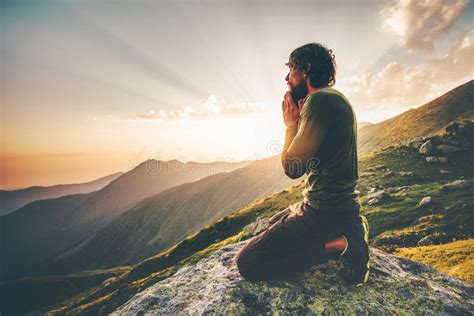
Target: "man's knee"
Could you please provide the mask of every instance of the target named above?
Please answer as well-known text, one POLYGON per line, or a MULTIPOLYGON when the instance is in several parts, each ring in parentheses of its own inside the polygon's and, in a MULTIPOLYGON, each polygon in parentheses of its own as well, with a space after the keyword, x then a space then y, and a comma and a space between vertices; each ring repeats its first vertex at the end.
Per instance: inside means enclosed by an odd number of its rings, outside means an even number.
POLYGON ((255 281, 259 280, 259 276, 258 265, 255 259, 255 257, 246 246, 240 249, 235 258, 235 262, 240 273, 243 278, 248 281, 255 281))

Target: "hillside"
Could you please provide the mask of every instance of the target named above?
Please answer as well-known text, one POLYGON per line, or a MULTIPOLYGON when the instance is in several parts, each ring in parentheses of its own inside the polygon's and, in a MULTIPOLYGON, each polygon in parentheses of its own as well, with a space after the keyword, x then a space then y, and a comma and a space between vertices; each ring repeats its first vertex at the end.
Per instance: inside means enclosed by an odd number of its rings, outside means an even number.
POLYGON ((41 186, 35 186, 17 190, 0 190, 0 216, 7 214, 20 208, 31 202, 38 200, 58 198, 59 197, 73 194, 88 193, 102 189, 112 181, 124 173, 122 172, 118 172, 89 182, 76 184, 64 184, 45 187, 41 186))
POLYGON ((216 219, 226 215, 233 211, 269 194, 287 187, 296 181, 285 176, 280 164, 280 156, 272 157, 252 162, 249 166, 230 172, 216 174, 197 181, 174 187, 144 200, 117 218, 86 241, 45 264, 47 273, 40 274, 67 273, 87 269, 100 269, 136 263, 163 250, 216 219))
MULTIPOLYGON (((451 249, 453 239, 471 241, 474 237, 474 202, 472 185, 474 176, 472 160, 474 156, 474 122, 452 123, 439 135, 433 136, 407 146, 391 147, 363 158, 360 167, 361 172, 358 189, 361 193, 362 213, 368 217, 371 228, 370 239, 372 249, 382 249, 392 252, 402 248, 441 244, 451 249), (420 152, 421 145, 429 141, 433 143, 428 155, 420 152), (428 157, 447 157, 446 161, 434 160, 428 157), (420 205, 421 201, 428 196, 432 197, 429 203, 425 202, 420 205), (447 145, 459 148, 454 151, 447 145)), ((201 260, 209 257, 222 247, 249 238, 262 230, 269 217, 301 198, 302 181, 291 187, 245 207, 214 222, 164 251, 133 266, 123 267, 128 271, 119 276, 68 299, 62 303, 41 310, 56 310, 52 313, 110 313, 124 304, 136 294, 171 276, 183 267, 193 267, 201 260)), ((428 285, 437 288, 442 285, 415 273, 411 283, 417 287, 428 285)), ((443 287, 461 285, 472 299, 472 288, 455 279, 451 279, 450 283, 444 283, 443 287)), ((375 281, 385 280, 374 270, 375 278, 369 281, 370 293, 380 291, 375 281)), ((401 260, 404 266, 420 267, 417 271, 432 271, 424 266, 401 260)), ((413 288, 405 290, 407 285, 399 288, 398 296, 404 293, 410 298, 413 288)), ((463 266, 463 261, 451 265, 451 269, 458 267, 457 271, 471 268, 463 266)), ((390 268, 390 261, 378 261, 381 269, 390 268)), ((428 311, 448 312, 442 308, 430 305, 428 311)), ((313 293, 321 296, 332 287, 328 286, 313 293)), ((442 251, 437 259, 434 253, 428 260, 444 260, 442 251)), ((392 258, 379 252, 378 258, 392 258)), ((313 271, 328 271, 323 266, 313 271)), ((465 305, 459 308, 472 309, 472 305, 465 305)), ((390 283, 382 283, 381 286, 391 286, 390 283)), ((264 287, 261 293, 267 293, 264 287)), ((10 302, 10 308, 16 304, 10 302)), ((416 300, 410 303, 415 305, 416 300)))
POLYGON ((71 195, 55 199, 35 201, 12 213, 0 217, 0 230, 1 234, 0 253, 2 253, 2 268, 0 272, 0 281, 19 277, 37 263, 49 257, 54 256, 82 241, 143 199, 180 184, 194 181, 215 173, 237 169, 250 163, 249 161, 234 163, 219 162, 207 163, 182 163, 176 160, 165 161, 147 160, 130 171, 123 174, 98 191, 92 193, 77 195, 71 195))
POLYGON ((374 150, 397 144, 404 144, 406 141, 436 133, 446 125, 455 120, 464 119, 474 119, 474 79, 464 84, 425 104, 415 109, 410 110, 387 120, 360 128, 358 132, 358 147, 359 157, 374 150))

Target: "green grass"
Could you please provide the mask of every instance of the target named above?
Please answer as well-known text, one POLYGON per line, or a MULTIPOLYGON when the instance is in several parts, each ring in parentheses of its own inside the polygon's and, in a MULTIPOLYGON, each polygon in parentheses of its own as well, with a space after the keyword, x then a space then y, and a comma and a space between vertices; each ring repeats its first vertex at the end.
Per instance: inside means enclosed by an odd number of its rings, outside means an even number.
POLYGON ((431 265, 438 270, 459 278, 471 284, 474 284, 474 239, 470 239, 466 240, 461 240, 441 245, 437 245, 397 249, 396 254, 397 255, 421 262, 431 265))

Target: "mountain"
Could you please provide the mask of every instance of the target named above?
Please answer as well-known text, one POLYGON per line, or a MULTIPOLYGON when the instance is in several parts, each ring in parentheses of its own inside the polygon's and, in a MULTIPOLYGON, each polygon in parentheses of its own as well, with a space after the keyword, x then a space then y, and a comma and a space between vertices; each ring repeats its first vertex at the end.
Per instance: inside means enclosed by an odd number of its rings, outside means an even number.
POLYGON ((60 255, 52 262, 48 261, 45 265, 48 273, 61 273, 77 271, 87 269, 100 269, 136 263, 165 249, 197 230, 217 219, 256 200, 267 196, 286 187, 295 182, 284 174, 281 164, 279 155, 256 161, 245 167, 233 171, 216 174, 197 181, 177 186, 146 199, 118 217, 105 227, 76 247, 60 255))
POLYGON ((363 127, 368 126, 373 124, 374 123, 366 122, 358 122, 357 124, 357 128, 360 129, 363 127))
POLYGON ((425 104, 415 109, 412 109, 387 120, 360 128, 358 132, 358 149, 359 157, 374 150, 397 144, 401 144, 409 140, 435 133, 454 120, 467 119, 474 119, 474 79, 464 84, 425 104))
POLYGON ((76 184, 63 184, 45 187, 43 186, 34 186, 17 190, 0 190, 0 216, 7 214, 20 208, 31 202, 38 200, 58 198, 59 197, 67 195, 83 193, 88 193, 102 189, 112 181, 124 173, 122 172, 118 172, 89 182, 76 184))
MULTIPOLYGON (((222 296, 230 300, 230 306, 242 306, 242 299, 251 302, 257 300, 253 307, 266 306, 271 311, 276 305, 268 306, 263 297, 274 297, 279 300, 289 294, 293 305, 298 311, 299 301, 311 306, 310 297, 322 299, 316 306, 340 306, 346 308, 361 308, 351 312, 379 311, 383 313, 394 313, 406 311, 405 302, 418 314, 461 313, 472 313, 472 304, 467 301, 473 294, 472 287, 457 279, 442 274, 424 265, 389 255, 382 251, 392 252, 409 247, 444 247, 440 252, 430 252, 429 258, 418 256, 421 260, 431 264, 445 260, 445 251, 456 251, 457 257, 449 262, 450 270, 461 276, 469 276, 470 266, 465 264, 471 255, 468 251, 460 252, 453 239, 462 240, 472 249, 474 242, 474 196, 473 192, 474 174, 474 121, 449 124, 440 134, 431 136, 407 145, 393 146, 361 158, 358 189, 361 193, 362 213, 368 218, 370 225, 370 240, 374 267, 368 284, 361 289, 343 288, 337 275, 331 272, 333 265, 316 267, 310 271, 311 278, 300 278, 305 286, 301 287, 301 283, 278 283, 270 288, 240 281, 234 274, 226 272, 215 260, 221 258, 230 265, 228 257, 241 246, 237 243, 255 235, 263 229, 272 215, 291 204, 301 200, 302 181, 288 188, 242 208, 217 220, 169 248, 132 266, 122 267, 126 272, 60 303, 37 310, 41 312, 81 314, 106 314, 121 309, 131 308, 130 299, 142 302, 140 292, 154 293, 154 284, 172 284, 176 289, 168 287, 168 291, 180 291, 175 300, 169 298, 168 302, 179 302, 190 293, 188 286, 196 295, 201 288, 193 281, 202 282, 204 277, 209 277, 209 293, 218 301, 222 296), (224 296, 218 288, 227 289, 226 275, 243 286, 242 296, 233 296, 231 286, 224 296), (426 152, 422 146, 431 141, 432 148, 426 152), (425 197, 431 197, 431 202, 420 203, 425 197), (342 306, 333 302, 335 298, 342 300, 342 306), (205 270, 204 266, 211 270, 209 275, 205 270)), ((157 295, 151 297, 150 306, 159 306, 166 296, 157 295)), ((187 296, 190 302, 195 302, 194 296, 187 296)), ((250 305, 241 311, 253 311, 250 305)))
POLYGON ((249 283, 241 277, 234 262, 234 257, 244 242, 224 246, 207 258, 200 260, 194 265, 179 269, 174 275, 148 287, 117 308, 114 313, 121 315, 163 314, 168 315, 194 314, 199 315, 215 314, 220 315, 250 315, 273 314, 309 315, 396 314, 432 314, 474 314, 474 305, 471 301, 474 289, 467 284, 437 271, 424 264, 387 254, 374 248, 370 249, 371 254, 372 272, 368 284, 359 288, 347 285, 341 278, 334 262, 311 268, 306 271, 295 280, 249 283))
POLYGON ((98 191, 90 193, 70 195, 54 199, 35 201, 14 212, 0 217, 0 252, 2 256, 0 275, 0 281, 17 277, 37 263, 47 258, 58 254, 80 242, 107 224, 112 220, 145 198, 167 189, 187 182, 191 182, 215 173, 229 171, 249 164, 250 161, 234 163, 223 162, 203 163, 183 163, 176 160, 165 161, 147 160, 130 171, 123 174, 98 191))

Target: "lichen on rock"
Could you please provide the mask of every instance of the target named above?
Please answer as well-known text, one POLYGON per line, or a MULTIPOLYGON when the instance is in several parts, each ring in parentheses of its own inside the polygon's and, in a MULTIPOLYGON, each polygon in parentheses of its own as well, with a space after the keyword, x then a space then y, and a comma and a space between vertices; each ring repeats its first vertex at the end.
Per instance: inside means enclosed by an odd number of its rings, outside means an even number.
POLYGON ((439 272, 427 265, 385 253, 375 248, 371 248, 371 274, 368 283, 361 287, 348 286, 338 274, 336 262, 332 261, 326 264, 315 266, 298 275, 294 280, 279 280, 264 282, 248 282, 241 277, 234 260, 236 254, 246 241, 238 243, 224 246, 208 258, 203 259, 193 266, 182 268, 172 276, 155 284, 134 296, 127 302, 116 310, 113 314, 198 314, 305 314, 309 315, 330 314, 464 314, 471 315, 474 311, 473 299, 474 295, 474 288, 460 280, 439 272))

